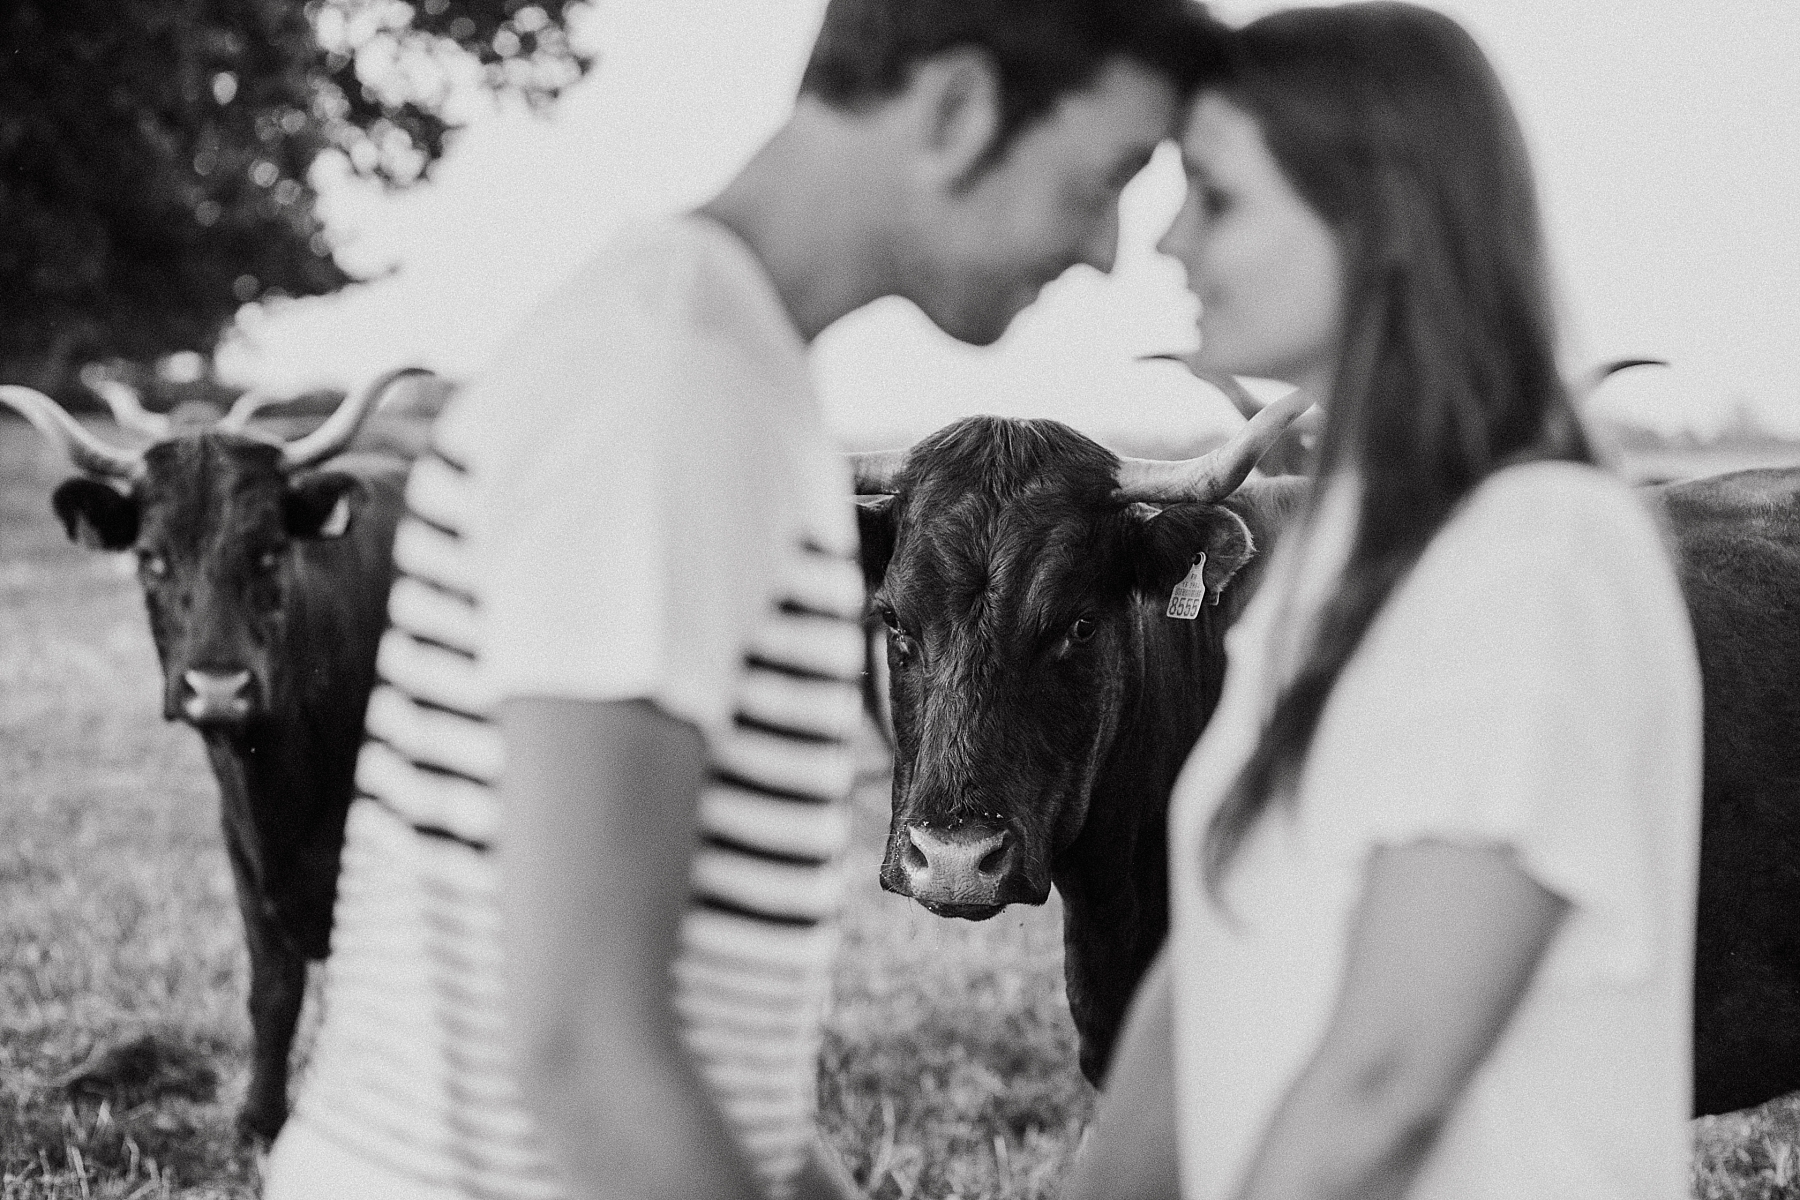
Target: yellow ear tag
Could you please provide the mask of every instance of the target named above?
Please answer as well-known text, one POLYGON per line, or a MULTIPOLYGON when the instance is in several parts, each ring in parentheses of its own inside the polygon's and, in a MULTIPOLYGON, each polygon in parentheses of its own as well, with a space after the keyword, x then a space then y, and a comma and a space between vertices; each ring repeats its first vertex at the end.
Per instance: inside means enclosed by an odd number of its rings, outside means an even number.
POLYGON ((1165 617, 1183 620, 1195 620, 1206 597, 1206 587, 1203 574, 1207 559, 1207 555, 1203 552, 1197 555, 1189 572, 1172 590, 1165 617))

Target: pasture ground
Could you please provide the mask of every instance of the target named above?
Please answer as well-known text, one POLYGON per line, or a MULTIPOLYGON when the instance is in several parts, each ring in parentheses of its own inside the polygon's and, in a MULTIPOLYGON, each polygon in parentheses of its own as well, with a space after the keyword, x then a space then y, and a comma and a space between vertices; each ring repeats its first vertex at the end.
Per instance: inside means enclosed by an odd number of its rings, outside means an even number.
MULTIPOLYGON (((247 1198, 257 1195, 259 1162, 234 1141, 230 1120, 245 1081, 248 1026, 242 1009, 247 974, 229 876, 216 834, 217 797, 194 734, 159 720, 158 672, 129 563, 69 546, 48 510, 47 494, 66 471, 23 423, 0 418, 0 1200, 247 1198), (180 1060, 181 1089, 90 1097, 67 1094, 56 1081, 94 1050, 148 1033, 180 1060)), ((882 1200, 956 1196, 964 1200, 1052 1198, 1091 1109, 1092 1095, 1074 1066, 1074 1039, 1062 1001, 1059 915, 1054 904, 976 925, 938 920, 874 886, 885 813, 885 780, 873 778, 860 794, 854 892, 821 1072, 822 1123, 856 1175, 882 1200)), ((1696 1122, 1692 1193, 1703 1200, 1800 1198, 1800 1096, 1743 1114, 1696 1122)))

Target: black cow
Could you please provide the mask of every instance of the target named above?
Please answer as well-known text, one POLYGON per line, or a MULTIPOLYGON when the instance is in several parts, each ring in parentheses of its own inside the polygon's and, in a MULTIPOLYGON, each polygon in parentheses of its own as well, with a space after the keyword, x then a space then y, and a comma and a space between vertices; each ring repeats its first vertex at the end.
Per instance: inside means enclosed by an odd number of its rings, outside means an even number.
POLYGON ((51 504, 73 540, 97 549, 136 551, 153 639, 163 667, 163 716, 188 722, 200 733, 220 789, 222 826, 246 936, 251 970, 252 1075, 238 1125, 245 1135, 272 1139, 285 1120, 289 1052, 304 992, 306 962, 326 956, 344 827, 391 575, 390 554, 406 464, 393 456, 345 455, 316 470, 348 443, 383 392, 409 370, 390 373, 344 404, 314 433, 282 446, 247 431, 253 400, 210 427, 171 431, 140 453, 125 453, 100 442, 46 397, 24 388, 0 387, 0 400, 19 410, 67 450, 81 473, 56 488, 51 504))
MULTIPOLYGON (((881 883, 942 915, 984 920, 1011 903, 1043 903, 1053 882, 1065 902, 1065 974, 1085 1075, 1099 1081, 1132 992, 1167 931, 1165 814, 1174 777, 1217 702, 1224 669, 1221 636, 1259 583, 1258 563, 1303 502, 1308 484, 1295 478, 1172 490, 1197 499, 1150 507, 1133 465, 1057 422, 971 418, 941 430, 902 456, 862 456, 858 490, 889 493, 861 503, 863 550, 874 610, 886 623, 896 750, 892 818, 881 883), (1171 588, 1201 553, 1208 603, 1191 622, 1164 616, 1171 588)), ((1730 1111, 1800 1087, 1800 550, 1800 470, 1747 473, 1644 491, 1666 517, 1699 643, 1706 697, 1706 766, 1696 993, 1696 1112, 1730 1111)))
POLYGON ((1695 1110, 1708 1114, 1743 1108, 1800 1088, 1800 468, 1747 471, 1643 489, 1668 528, 1696 639, 1703 674, 1705 731, 1703 812, 1697 938, 1695 1010, 1695 1110))
MULTIPOLYGON (((1121 462, 1114 454, 1058 422, 970 418, 929 437, 902 460, 862 456, 858 490, 893 492, 860 505, 864 565, 875 611, 887 625, 895 756, 892 820, 881 884, 945 916, 985 919, 1012 903, 1043 904, 1054 882, 1065 909, 1065 978, 1085 1075, 1098 1082, 1133 989, 1160 945, 1166 926, 1165 814, 1174 776, 1217 702, 1223 675, 1221 637, 1248 592, 1241 574, 1305 492, 1303 480, 1271 481, 1236 489, 1258 456, 1296 414, 1291 401, 1268 408, 1233 442, 1191 468, 1200 478, 1134 489, 1144 495, 1224 496, 1151 506, 1121 496, 1121 462), (1211 602, 1186 621, 1164 616, 1171 589, 1204 554, 1201 578, 1211 602)), ((1176 465, 1131 463, 1128 471, 1176 465)))

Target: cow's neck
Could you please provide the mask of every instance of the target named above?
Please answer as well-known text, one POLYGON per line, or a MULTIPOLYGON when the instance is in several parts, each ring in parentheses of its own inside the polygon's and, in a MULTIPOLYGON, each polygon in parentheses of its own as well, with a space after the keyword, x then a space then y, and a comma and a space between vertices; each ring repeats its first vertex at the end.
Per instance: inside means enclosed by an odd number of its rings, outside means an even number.
POLYGON ((1136 606, 1119 726, 1096 775, 1082 832, 1057 861, 1052 875, 1064 905, 1067 983, 1072 1014, 1083 1035, 1083 1065, 1090 1077, 1111 1051, 1097 1039, 1120 1026, 1129 994, 1111 981, 1140 979, 1164 939, 1168 918, 1166 811, 1174 779, 1218 698, 1222 676, 1222 609, 1207 607, 1193 622, 1170 619, 1145 600, 1136 606))
POLYGON ((1193 621, 1166 617, 1163 605, 1146 596, 1135 600, 1120 721, 1096 778, 1079 847, 1091 834, 1096 841, 1079 854, 1064 856, 1092 865, 1088 892, 1107 886, 1107 879, 1141 879, 1152 855, 1159 856, 1150 876, 1161 881, 1169 799, 1177 775, 1221 698, 1226 664, 1224 634, 1260 585, 1271 552, 1283 528, 1297 516, 1311 485, 1304 479, 1287 478, 1246 485, 1229 503, 1250 526, 1259 553, 1239 573, 1218 605, 1205 605, 1193 621))
POLYGON ((263 840, 286 841, 304 836, 329 795, 341 795, 348 784, 360 731, 360 721, 349 722, 340 714, 302 705, 279 721, 260 721, 236 728, 201 731, 226 803, 240 802, 263 840))
POLYGON ((231 776, 256 803, 251 807, 261 838, 279 840, 311 837, 318 814, 341 808, 352 782, 356 754, 362 738, 363 714, 374 678, 374 662, 391 575, 390 556, 398 494, 392 481, 378 478, 369 485, 378 502, 366 506, 348 537, 299 545, 287 591, 282 649, 275 653, 289 682, 275 703, 280 715, 237 728, 209 731, 204 735, 223 788, 231 776))
POLYGON ((1176 777, 1220 699, 1225 671, 1224 634, 1260 582, 1267 557, 1282 527, 1298 512, 1307 491, 1305 480, 1262 482, 1230 502, 1251 527, 1259 552, 1217 606, 1205 606, 1193 622, 1166 618, 1161 605, 1140 599, 1134 609, 1119 723, 1095 778, 1081 835, 1057 858, 1052 876, 1064 903, 1066 983, 1072 1016, 1082 1035, 1082 1068, 1092 1081, 1110 1057, 1112 1033, 1122 1027, 1133 985, 1144 974, 1166 935, 1169 913, 1167 827, 1169 799, 1176 777))

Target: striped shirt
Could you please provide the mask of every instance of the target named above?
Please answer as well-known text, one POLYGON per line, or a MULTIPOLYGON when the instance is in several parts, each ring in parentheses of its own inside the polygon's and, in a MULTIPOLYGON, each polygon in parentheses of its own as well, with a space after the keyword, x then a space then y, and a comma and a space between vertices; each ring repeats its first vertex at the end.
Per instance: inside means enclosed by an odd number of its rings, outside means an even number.
MULTIPOLYGON (((550 575, 541 590, 583 587, 608 617, 591 637, 622 644, 592 647, 583 629, 545 630, 540 597, 520 595, 517 557, 530 552, 532 516, 507 526, 506 439, 496 435, 496 414, 517 412, 476 398, 470 414, 448 414, 412 474, 394 552, 397 570, 348 828, 320 1034, 295 1118, 371 1163, 458 1196, 519 1200, 564 1194, 558 1175, 520 1098, 502 1005, 503 963, 494 844, 504 831, 496 787, 505 754, 491 712, 507 694, 567 694, 596 700, 646 696, 701 728, 710 771, 694 817, 700 835, 672 981, 682 1040, 769 1196, 782 1196, 803 1164, 812 1132, 814 1066, 833 946, 853 768, 849 742, 859 719, 862 586, 841 465, 823 462, 823 438, 804 438, 811 467, 784 473, 781 462, 753 464, 792 494, 732 506, 694 496, 685 503, 733 509, 666 521, 668 498, 627 494, 594 501, 615 522, 631 522, 634 501, 674 544, 642 550, 640 574, 653 574, 697 537, 725 536, 695 551, 704 578, 651 588, 656 612, 618 590, 650 585, 613 561, 638 552, 623 542, 642 531, 590 527, 600 560, 550 575), (696 626, 659 633, 664 608, 693 617, 696 626), (749 522, 708 535, 711 523, 749 522)), ((772 296, 737 242, 686 221, 630 250, 625 265, 689 272, 686 287, 712 297, 737 288, 766 313, 772 296)), ((784 444, 817 412, 806 403, 759 411, 754 387, 733 404, 750 409, 736 438, 775 437, 784 444)), ((538 424, 544 439, 510 460, 555 471, 554 450, 577 451, 581 429, 549 411, 538 424)), ((619 446, 619 424, 604 424, 617 471, 589 469, 583 478, 613 478, 658 452, 658 433, 619 446)), ((692 297, 678 295, 677 316, 692 315, 692 297)), ((669 326, 667 296, 650 315, 669 326)))

